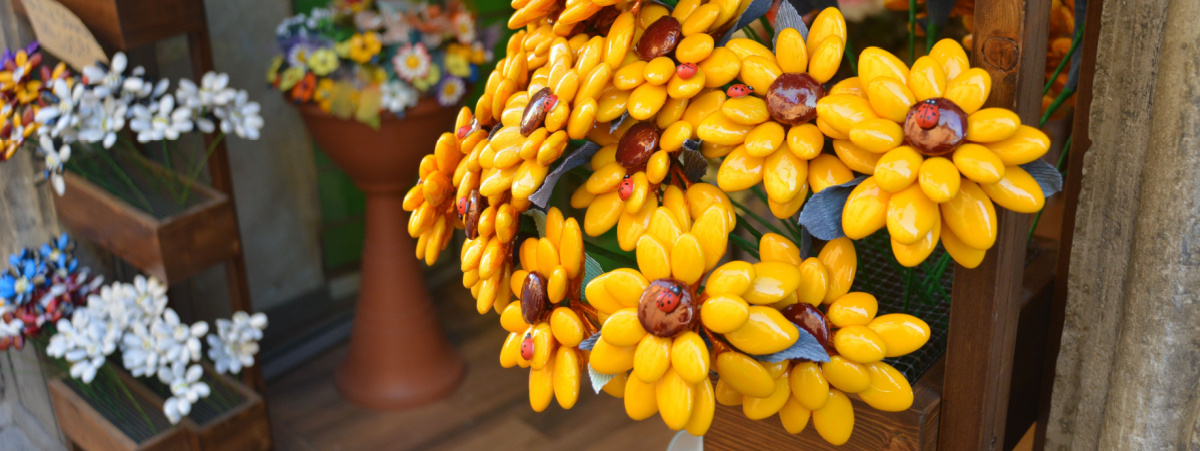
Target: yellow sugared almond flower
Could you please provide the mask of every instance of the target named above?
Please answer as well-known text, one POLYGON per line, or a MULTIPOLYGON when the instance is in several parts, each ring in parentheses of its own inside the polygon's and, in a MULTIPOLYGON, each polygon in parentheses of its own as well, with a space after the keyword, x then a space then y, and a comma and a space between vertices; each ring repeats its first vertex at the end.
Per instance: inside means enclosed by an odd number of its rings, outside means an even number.
POLYGON ((849 195, 843 213, 843 229, 848 237, 860 240, 886 225, 891 236, 893 251, 900 263, 912 267, 923 261, 941 239, 951 256, 964 267, 976 267, 996 239, 997 223, 993 202, 1016 212, 1033 213, 1044 207, 1045 197, 1037 182, 1019 165, 1039 159, 1049 148, 1049 138, 1037 128, 1022 125, 1016 113, 1002 108, 982 108, 991 88, 991 78, 983 69, 969 68, 965 52, 957 42, 947 39, 937 42, 929 56, 919 58, 910 69, 892 54, 877 48, 865 49, 859 59, 859 77, 843 81, 818 103, 818 126, 831 138, 838 158, 853 170, 870 176, 849 195))
POLYGON ((530 368, 529 388, 531 406, 536 411, 543 412, 554 398, 564 409, 570 409, 578 399, 581 377, 587 357, 577 348, 581 341, 595 332, 595 327, 572 306, 578 306, 578 295, 584 257, 582 232, 573 218, 565 220, 558 208, 552 208, 547 216, 546 237, 526 239, 520 250, 521 269, 514 272, 509 287, 518 299, 506 305, 501 312, 501 325, 510 333, 501 350, 499 363, 506 368, 517 366, 530 368), (569 306, 561 305, 565 299, 569 301, 569 306))
MULTIPOLYGON (((412 212, 408 225, 408 233, 413 237, 418 239, 415 252, 418 259, 424 259, 429 266, 436 262, 440 253, 448 244, 458 223, 455 201, 455 187, 451 177, 455 174, 463 157, 460 147, 461 143, 454 133, 447 132, 440 137, 435 146, 434 152, 423 157, 419 165, 419 179, 416 185, 407 192, 403 202, 403 209, 412 212)), ((464 114, 460 113, 460 121, 464 114)))
POLYGON ((748 39, 733 39, 725 46, 739 59, 738 79, 753 90, 752 94, 721 101, 718 111, 708 115, 696 128, 698 137, 706 142, 734 149, 725 156, 718 172, 718 185, 726 192, 742 191, 762 182, 765 188, 772 213, 781 218, 791 217, 802 207, 808 190, 808 162, 822 153, 824 138, 816 126, 809 122, 816 117, 817 100, 826 95, 821 84, 829 80, 837 71, 844 51, 846 25, 838 9, 828 8, 817 17, 807 43, 796 29, 780 30, 774 54, 764 45, 748 39))
POLYGON ((669 428, 676 430, 687 428, 694 434, 703 432, 711 421, 713 404, 703 399, 711 399, 711 385, 708 379, 710 357, 707 345, 695 329, 699 298, 696 292, 702 273, 712 269, 725 253, 728 233, 726 212, 721 207, 711 206, 692 225, 690 232, 669 208, 661 207, 654 211, 647 233, 638 240, 637 251, 638 270, 622 268, 601 275, 591 281, 585 291, 588 302, 597 309, 602 320, 601 335, 591 353, 589 362, 595 371, 605 374, 619 374, 633 370, 626 383, 625 399, 627 413, 635 420, 645 419, 658 411, 669 428))

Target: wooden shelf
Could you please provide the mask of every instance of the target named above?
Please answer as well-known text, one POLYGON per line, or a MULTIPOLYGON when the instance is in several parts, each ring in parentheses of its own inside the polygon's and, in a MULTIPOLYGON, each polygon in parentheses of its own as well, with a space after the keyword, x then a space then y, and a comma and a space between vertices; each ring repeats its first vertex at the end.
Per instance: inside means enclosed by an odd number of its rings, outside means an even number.
MULTIPOLYGON (((56 0, 76 14, 94 35, 107 52, 122 51, 177 35, 205 30, 205 12, 203 0, 56 0)), ((25 15, 25 9, 21 0, 12 0, 16 14, 25 15)))

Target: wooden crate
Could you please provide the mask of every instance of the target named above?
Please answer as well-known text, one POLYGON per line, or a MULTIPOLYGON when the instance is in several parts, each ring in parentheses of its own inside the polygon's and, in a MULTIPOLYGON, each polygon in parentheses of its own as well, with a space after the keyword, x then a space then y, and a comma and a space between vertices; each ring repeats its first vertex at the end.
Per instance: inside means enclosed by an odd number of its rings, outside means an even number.
MULTIPOLYGON (((192 185, 190 206, 178 213, 165 217, 158 217, 130 204, 79 175, 68 172, 65 176, 67 188, 64 195, 56 198, 55 205, 60 222, 75 234, 96 243, 142 271, 168 284, 186 279, 213 265, 226 261, 239 253, 240 244, 234 207, 227 195, 198 183, 192 185)), ((147 160, 139 162, 158 175, 180 181, 183 177, 147 160)))
MULTIPOLYGON (((189 429, 193 437, 193 448, 200 450, 267 450, 271 448, 271 435, 265 402, 259 394, 237 381, 225 375, 218 374, 205 363, 206 379, 224 382, 223 388, 212 382, 208 382, 215 395, 218 391, 225 390, 236 393, 242 400, 231 408, 210 418, 202 424, 194 420, 198 413, 197 406, 193 408, 193 414, 181 422, 189 429)), ((213 400, 211 395, 208 400, 213 400)))
MULTIPOLYGON (((203 0, 56 0, 77 15, 93 34, 101 45, 110 53, 152 43, 172 36, 205 30, 206 24, 203 19, 205 14, 203 0)), ((12 0, 16 14, 25 15, 25 9, 21 0, 12 0)))
MULTIPOLYGON (((64 381, 56 379, 48 383, 49 391, 57 422, 59 427, 75 449, 92 451, 129 450, 187 450, 191 445, 190 432, 184 428, 167 424, 163 430, 147 438, 136 439, 116 425, 95 408, 64 381)), ((166 420, 159 407, 162 403, 131 390, 134 396, 142 405, 141 412, 164 423, 166 420)), ((112 399, 116 402, 128 401, 115 393, 112 399)), ((135 412, 131 408, 127 413, 135 412)))

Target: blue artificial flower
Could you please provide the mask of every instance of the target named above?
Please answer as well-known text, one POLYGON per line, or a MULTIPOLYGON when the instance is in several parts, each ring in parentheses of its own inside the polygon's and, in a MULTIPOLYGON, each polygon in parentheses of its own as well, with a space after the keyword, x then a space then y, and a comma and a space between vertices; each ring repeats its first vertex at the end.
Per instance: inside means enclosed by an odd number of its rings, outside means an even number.
POLYGON ((12 266, 7 272, 0 275, 0 299, 4 300, 5 304, 10 304, 14 306, 19 306, 28 302, 36 287, 45 283, 44 273, 45 267, 29 249, 24 249, 20 253, 12 255, 9 260, 12 266))
POLYGON ((75 244, 66 232, 60 235, 60 236, 41 246, 40 253, 43 261, 54 271, 61 277, 66 277, 75 272, 78 267, 78 260, 74 258, 74 252, 75 244))

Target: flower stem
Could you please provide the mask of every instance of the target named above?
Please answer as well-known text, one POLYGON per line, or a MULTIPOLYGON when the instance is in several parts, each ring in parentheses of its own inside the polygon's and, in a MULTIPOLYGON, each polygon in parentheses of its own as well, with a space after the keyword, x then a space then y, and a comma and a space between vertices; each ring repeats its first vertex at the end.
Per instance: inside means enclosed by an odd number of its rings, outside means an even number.
POLYGON ((206 151, 205 156, 195 168, 190 176, 185 180, 184 193, 178 202, 181 206, 186 203, 192 191, 192 187, 198 178, 200 173, 206 165, 219 143, 226 137, 225 133, 221 131, 217 136, 209 145, 206 151))
POLYGON ((123 168, 122 169, 106 150, 100 149, 95 149, 95 144, 92 144, 95 153, 99 153, 106 162, 108 162, 118 176, 137 197, 142 206, 147 213, 153 213, 153 208, 145 197, 130 178, 123 168))
POLYGON ((786 234, 776 227, 768 222, 763 218, 752 211, 744 205, 730 199, 731 203, 736 207, 742 210, 750 217, 754 219, 759 223, 773 232, 783 236, 788 236, 786 234))
POLYGON ((150 418, 143 410, 140 402, 136 399, 125 385, 113 368, 106 362, 103 366, 116 385, 120 388, 129 400, 132 405, 136 408, 149 427, 152 432, 157 432, 156 428, 150 418))
POLYGON ((909 25, 908 36, 909 58, 908 63, 910 68, 915 58, 915 43, 916 15, 915 11, 916 9, 916 0, 909 0, 908 19, 909 25))
POLYGON ((759 253, 755 248, 755 245, 742 237, 737 235, 732 234, 728 236, 731 243, 732 242, 740 248, 750 254, 755 258, 761 260, 759 253))
POLYGON ((1082 37, 1083 31, 1083 27, 1081 23, 1077 28, 1072 40, 1071 45, 1067 54, 1063 58, 1057 66, 1051 77, 1046 83, 1043 90, 1043 95, 1047 94, 1061 73, 1072 58, 1077 49, 1082 37))

